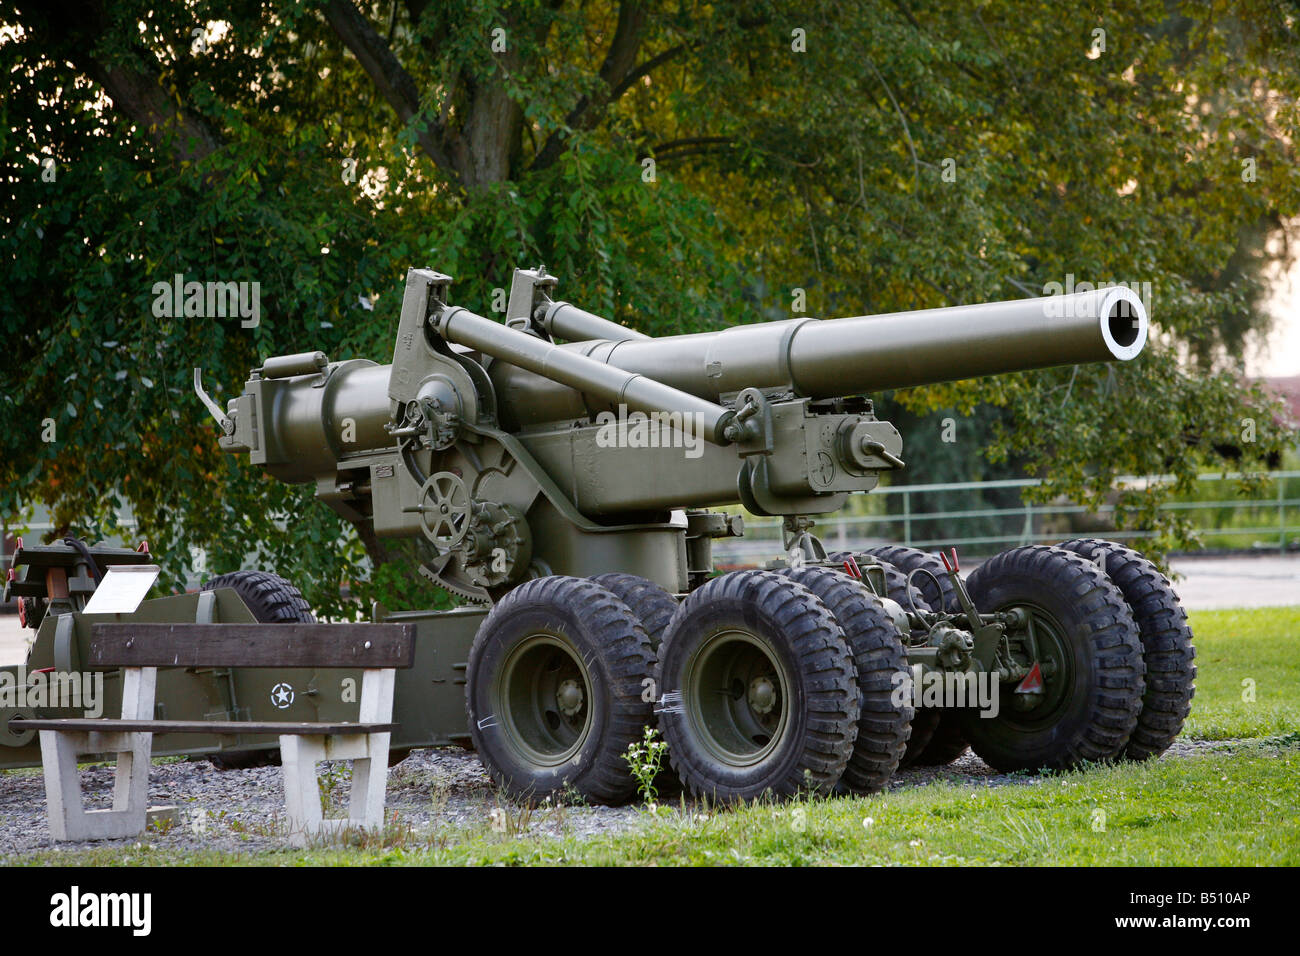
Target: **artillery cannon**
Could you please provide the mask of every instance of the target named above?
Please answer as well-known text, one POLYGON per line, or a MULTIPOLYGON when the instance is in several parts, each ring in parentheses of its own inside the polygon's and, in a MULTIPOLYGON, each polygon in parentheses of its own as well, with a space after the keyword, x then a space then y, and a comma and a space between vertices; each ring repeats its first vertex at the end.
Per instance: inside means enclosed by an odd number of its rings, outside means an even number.
MULTIPOLYGON (((1136 552, 1100 541, 1015 549, 993 558, 963 581, 953 560, 895 547, 857 555, 829 555, 813 532, 813 516, 837 511, 851 493, 871 491, 882 473, 904 467, 902 436, 874 414, 868 392, 1022 370, 1136 357, 1147 337, 1147 315, 1138 297, 1121 286, 1057 297, 825 321, 807 317, 655 339, 552 297, 558 281, 541 269, 515 271, 503 324, 452 304, 449 276, 414 268, 408 274, 391 365, 308 352, 267 359, 223 410, 194 382, 221 430, 220 445, 286 482, 313 483, 317 497, 369 536, 421 538, 430 556, 419 573, 469 603, 448 612, 374 610, 374 618, 418 624, 416 665, 398 683, 395 747, 472 742, 495 780, 512 794, 539 796, 571 787, 594 801, 619 802, 634 791, 624 754, 650 724, 662 728, 673 768, 690 791, 729 800, 813 788, 872 792, 904 761, 950 760, 968 746, 996 767, 1036 769, 1157 753, 1168 747, 1186 717, 1194 673, 1190 632, 1169 584, 1136 552), (754 514, 783 516, 786 554, 769 568, 713 576, 712 539, 744 534, 740 516, 709 509, 738 503, 754 514)), ((311 706, 328 711, 334 697, 321 692, 311 706)))

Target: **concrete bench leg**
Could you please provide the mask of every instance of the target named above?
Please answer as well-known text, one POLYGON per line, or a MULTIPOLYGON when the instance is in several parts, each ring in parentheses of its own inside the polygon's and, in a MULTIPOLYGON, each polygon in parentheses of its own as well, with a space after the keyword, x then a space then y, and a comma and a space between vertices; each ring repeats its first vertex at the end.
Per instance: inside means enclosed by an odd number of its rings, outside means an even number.
POLYGON ((148 774, 151 758, 152 735, 143 733, 103 734, 41 730, 40 737, 50 830, 55 841, 81 841, 125 838, 141 834, 146 826, 148 803, 148 774), (116 763, 112 809, 86 811, 77 764, 78 755, 115 753, 116 763))
MULTIPOLYGON (((40 738, 49 823, 52 836, 57 841, 79 841, 126 838, 144 833, 148 811, 148 774, 151 761, 152 733, 127 733, 73 732, 41 730, 40 738), (87 754, 115 754, 116 760, 112 809, 87 811, 84 805, 76 757, 87 754)), ((152 717, 156 684, 156 668, 126 668, 124 672, 122 718, 143 719, 152 717)))
POLYGON ((324 737, 280 736, 283 779, 285 791, 287 820, 290 842, 296 846, 304 846, 324 828, 316 765, 325 759, 324 737))
POLYGON ((368 735, 367 749, 371 756, 354 759, 349 810, 349 818, 353 826, 371 829, 383 829, 390 733, 368 735))
MULTIPOLYGON (((388 762, 391 732, 373 734, 284 736, 280 737, 290 843, 305 847, 314 836, 336 835, 345 828, 379 830, 383 828, 388 762), (348 817, 344 819, 323 819, 316 764, 326 760, 352 760, 352 777, 348 817)), ((359 721, 385 723, 391 719, 396 671, 387 668, 364 670, 359 707, 359 721)))
POLYGON ((280 738, 289 840, 294 846, 307 846, 315 837, 334 836, 347 828, 382 830, 386 790, 387 764, 390 733, 331 736, 322 735, 284 736, 280 738), (352 760, 352 776, 348 817, 324 819, 316 765, 326 760, 352 760))

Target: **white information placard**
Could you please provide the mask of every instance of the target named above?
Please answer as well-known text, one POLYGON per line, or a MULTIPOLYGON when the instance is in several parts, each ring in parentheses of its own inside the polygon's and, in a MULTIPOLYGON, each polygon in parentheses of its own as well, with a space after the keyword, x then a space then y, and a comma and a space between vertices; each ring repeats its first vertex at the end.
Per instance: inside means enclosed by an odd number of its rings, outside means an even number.
POLYGON ((154 565, 120 565, 109 568, 87 604, 83 613, 89 614, 134 613, 159 576, 160 568, 154 565))

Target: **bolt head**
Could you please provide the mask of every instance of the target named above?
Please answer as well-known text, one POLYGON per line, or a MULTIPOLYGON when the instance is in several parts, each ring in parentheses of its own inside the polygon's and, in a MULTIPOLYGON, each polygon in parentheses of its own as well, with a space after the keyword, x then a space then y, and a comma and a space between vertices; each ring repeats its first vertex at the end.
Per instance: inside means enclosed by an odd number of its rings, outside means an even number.
POLYGON ((772 711, 777 701, 777 691, 773 682, 765 677, 759 677, 751 681, 747 697, 749 704, 757 713, 766 714, 772 711))
POLYGON ((561 712, 567 716, 574 716, 581 710, 583 703, 583 691, 578 682, 572 679, 567 679, 560 684, 556 691, 557 703, 561 712))

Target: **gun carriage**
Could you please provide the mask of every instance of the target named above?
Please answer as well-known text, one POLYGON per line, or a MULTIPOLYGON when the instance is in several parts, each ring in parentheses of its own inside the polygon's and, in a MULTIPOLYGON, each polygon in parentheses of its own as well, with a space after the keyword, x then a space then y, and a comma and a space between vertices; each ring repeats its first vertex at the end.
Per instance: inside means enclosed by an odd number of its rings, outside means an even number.
MULTIPOLYGON (((1147 757, 1167 749, 1187 715, 1195 670, 1190 629, 1169 583, 1136 551, 1088 539, 1003 552, 963 579, 953 558, 893 546, 856 554, 827 554, 813 523, 905 464, 902 438, 864 396, 882 390, 1078 363, 1131 360, 1142 351, 1149 327, 1141 300, 1121 286, 1040 299, 828 320, 801 317, 657 339, 554 298, 558 281, 541 270, 516 270, 503 323, 454 304, 449 276, 409 270, 391 364, 305 353, 267 358, 224 409, 194 384, 220 429, 219 446, 283 481, 303 484, 367 536, 421 539, 429 555, 419 574, 466 602, 452 611, 373 610, 373 619, 417 625, 416 664, 397 677, 394 748, 459 744, 476 748, 495 781, 514 796, 539 797, 570 788, 596 802, 622 802, 636 787, 623 756, 649 725, 663 730, 673 771, 691 793, 730 800, 809 789, 874 792, 905 762, 949 762, 970 746, 997 769, 1065 768, 1089 761, 1147 757), (715 575, 712 540, 744 533, 734 507, 783 518, 785 553, 767 568, 715 575), (913 688, 942 679, 941 707, 913 688)), ((82 611, 101 565, 142 560, 136 552, 58 545, 20 551, 7 592, 22 596, 37 633, 28 667, 76 669, 91 617, 82 611)), ((160 673, 158 695, 170 716, 232 720, 256 718, 269 707, 270 682, 303 688, 282 719, 349 719, 353 705, 315 672, 263 675, 238 669, 160 673)), ((219 577, 202 593, 145 601, 140 620, 311 621, 296 588, 270 573, 242 571, 219 577)), ((230 764, 256 758, 273 740, 156 741, 155 752, 210 752, 230 764)), ((7 765, 36 761, 31 741, 11 732, 7 765)))

